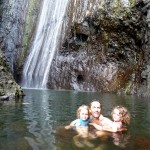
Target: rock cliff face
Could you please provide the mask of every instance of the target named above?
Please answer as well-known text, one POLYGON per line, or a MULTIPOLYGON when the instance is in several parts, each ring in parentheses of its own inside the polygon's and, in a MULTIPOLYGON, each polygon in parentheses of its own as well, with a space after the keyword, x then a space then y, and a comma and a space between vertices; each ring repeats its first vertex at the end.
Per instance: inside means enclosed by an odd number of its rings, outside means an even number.
POLYGON ((20 86, 16 83, 11 72, 10 71, 9 66, 4 55, 3 54, 1 50, 0 51, 0 104, 9 104, 7 103, 11 104, 15 102, 15 101, 20 99, 24 95, 22 90, 20 86))
POLYGON ((24 1, 21 1, 17 3, 16 4, 14 0, 1 0, 0 3, 0 104, 8 103, 12 103, 11 104, 15 102, 16 98, 20 98, 24 95, 22 90, 20 86, 18 85, 14 79, 12 72, 14 72, 14 66, 16 58, 18 54, 18 49, 21 47, 22 31, 23 30, 21 24, 23 24, 22 20, 23 20, 24 17, 22 15, 24 11, 27 11, 25 9, 23 10, 25 3, 19 4, 24 1))
POLYGON ((148 50, 148 46, 147 42, 149 41, 148 36, 149 30, 148 26, 149 10, 149 2, 145 1, 139 1, 132 3, 132 7, 128 7, 122 6, 118 3, 113 2, 108 3, 104 2, 99 4, 99 8, 93 14, 89 14, 80 22, 73 22, 72 26, 65 43, 63 45, 62 49, 58 53, 56 58, 52 66, 48 84, 49 88, 55 88, 82 90, 88 91, 111 92, 133 94, 140 94, 148 95, 148 89, 147 84, 148 82, 147 77, 150 72, 146 69, 149 65, 148 58, 149 55, 148 50))
POLYGON ((1 49, 5 55, 10 68, 13 73, 15 69, 14 69, 17 57, 22 46, 22 41, 24 26, 25 20, 25 16, 27 9, 27 0, 26 2, 23 0, 16 0, 18 1, 12 0, 1 0, 0 3, 0 25, 0 45, 1 49))
POLYGON ((20 0, 1 0, 0 3, 0 104, 3 103, 14 103, 17 98, 21 98, 24 95, 22 90, 20 86, 16 83, 20 81, 18 74, 20 75, 22 70, 22 66, 24 62, 25 57, 32 38, 32 35, 35 29, 35 24, 37 20, 40 3, 40 0, 32 0, 28 1, 20 0))

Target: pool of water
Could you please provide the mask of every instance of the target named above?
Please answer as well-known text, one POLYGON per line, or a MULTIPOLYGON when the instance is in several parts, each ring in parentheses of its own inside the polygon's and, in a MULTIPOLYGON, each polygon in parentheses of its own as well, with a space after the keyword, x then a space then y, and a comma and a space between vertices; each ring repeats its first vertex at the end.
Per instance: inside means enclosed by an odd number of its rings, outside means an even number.
POLYGON ((79 149, 94 150, 150 150, 150 101, 149 99, 130 96, 119 96, 112 94, 104 94, 88 92, 66 91, 45 90, 23 89, 26 95, 23 99, 23 103, 17 103, 13 106, 0 106, 0 150, 77 150, 79 149), (76 110, 80 105, 85 104, 89 104, 92 99, 100 100, 102 104, 102 114, 107 117, 111 118, 110 113, 113 107, 117 105, 123 105, 128 108, 131 114, 131 123, 129 127, 127 132, 123 133, 113 134, 109 133, 108 136, 96 138, 89 141, 92 145, 92 147, 85 144, 83 148, 80 148, 75 145, 73 141, 73 137, 76 133, 72 131, 65 131, 64 126, 68 124, 73 120, 76 119, 76 110))

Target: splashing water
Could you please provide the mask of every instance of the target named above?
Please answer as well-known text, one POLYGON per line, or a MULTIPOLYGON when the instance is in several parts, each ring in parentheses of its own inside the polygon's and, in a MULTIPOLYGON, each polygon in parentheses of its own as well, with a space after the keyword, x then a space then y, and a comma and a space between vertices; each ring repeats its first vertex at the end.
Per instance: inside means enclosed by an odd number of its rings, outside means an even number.
POLYGON ((23 80, 22 85, 23 87, 34 88, 46 88, 46 84, 48 79, 48 76, 52 60, 58 47, 58 42, 61 37, 61 31, 63 24, 64 18, 66 11, 68 0, 62 0, 64 1, 59 0, 55 0, 51 1, 47 0, 44 0, 43 5, 41 9, 41 12, 37 28, 35 37, 32 45, 30 51, 30 53, 25 64, 23 71, 23 80))

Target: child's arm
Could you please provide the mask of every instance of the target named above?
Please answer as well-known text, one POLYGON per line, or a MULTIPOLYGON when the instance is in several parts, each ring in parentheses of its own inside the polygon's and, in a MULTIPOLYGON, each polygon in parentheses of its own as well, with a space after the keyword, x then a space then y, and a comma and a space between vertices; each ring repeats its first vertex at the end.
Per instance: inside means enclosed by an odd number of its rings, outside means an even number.
POLYGON ((64 129, 68 129, 67 130, 72 128, 72 126, 68 125, 64 127, 66 128, 64 129))
POLYGON ((117 132, 118 131, 116 127, 107 126, 103 126, 103 130, 106 131, 113 132, 117 132))
POLYGON ((65 126, 65 130, 66 128, 67 130, 73 128, 75 126, 76 120, 75 120, 71 122, 70 125, 65 126))
POLYGON ((102 126, 95 123, 90 123, 88 124, 92 125, 98 130, 103 131, 101 130, 112 132, 117 132, 118 130, 117 131, 117 126, 102 126))
POLYGON ((121 123, 117 123, 113 122, 110 126, 105 126, 104 125, 103 130, 112 132, 116 132, 121 131, 122 127, 122 123, 120 122, 121 123))
POLYGON ((92 125, 98 130, 103 131, 101 130, 105 131, 114 132, 122 131, 126 131, 128 129, 126 128, 120 128, 119 130, 116 124, 113 124, 105 126, 101 126, 95 123, 90 123, 88 124, 92 125))

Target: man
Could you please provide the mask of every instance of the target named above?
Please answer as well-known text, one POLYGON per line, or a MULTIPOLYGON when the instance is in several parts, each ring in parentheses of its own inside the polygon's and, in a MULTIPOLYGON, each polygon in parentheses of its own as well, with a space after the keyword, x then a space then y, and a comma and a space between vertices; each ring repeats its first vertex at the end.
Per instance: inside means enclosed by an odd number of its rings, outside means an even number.
POLYGON ((91 123, 96 123, 96 124, 104 126, 109 124, 113 122, 109 119, 105 117, 101 114, 101 108, 102 110, 100 102, 96 100, 93 100, 90 104, 90 109, 92 117, 91 123))
POLYGON ((103 126, 107 126, 109 124, 113 122, 109 119, 105 117, 101 114, 101 108, 102 110, 100 102, 96 100, 94 100, 90 103, 91 119, 91 120, 89 124, 93 126, 93 122, 95 124, 94 127, 96 128, 92 129, 94 128, 90 128, 90 136, 94 138, 97 137, 101 137, 101 140, 103 137, 106 141, 106 138, 110 135, 107 135, 108 133, 104 131, 103 130, 103 126))

